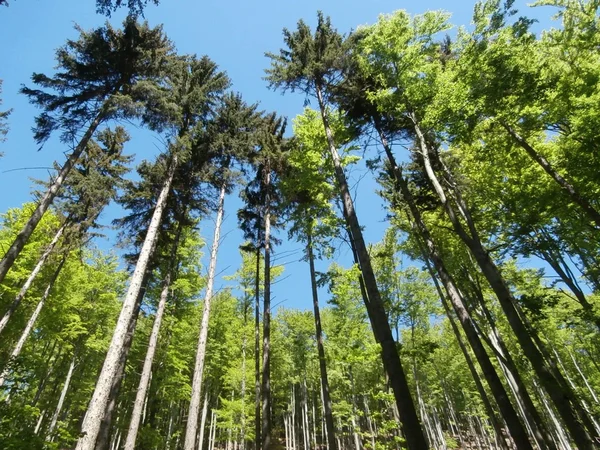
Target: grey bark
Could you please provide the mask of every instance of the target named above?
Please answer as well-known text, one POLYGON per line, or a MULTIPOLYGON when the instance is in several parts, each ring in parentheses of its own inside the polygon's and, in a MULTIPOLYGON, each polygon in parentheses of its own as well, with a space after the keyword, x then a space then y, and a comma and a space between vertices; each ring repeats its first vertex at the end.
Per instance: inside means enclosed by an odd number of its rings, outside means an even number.
POLYGON ((337 450, 335 435, 335 431, 329 385, 327 373, 326 363, 323 339, 317 287, 315 266, 314 263, 314 254, 312 246, 312 241, 311 230, 307 234, 307 250, 309 262, 314 315, 315 321, 316 337, 318 350, 319 364, 324 411, 327 434, 329 438, 328 450, 337 450))
MULTIPOLYGON (((45 290, 43 295, 27 323, 25 328, 22 333, 10 356, 10 360, 16 359, 20 354, 23 348, 44 305, 47 300, 54 285, 59 275, 68 255, 65 255, 58 266, 45 290)), ((2 387, 9 373, 9 369, 7 366, 0 375, 0 387, 2 387)))
POLYGON ((209 269, 200 330, 195 362, 192 384, 192 391, 185 434, 184 447, 185 450, 194 450, 196 442, 198 419, 199 414, 203 372, 206 352, 206 348, 211 304, 213 295, 214 281, 216 270, 217 258, 223 214, 226 185, 223 183, 220 190, 218 207, 215 225, 213 242, 211 250, 209 269))
POLYGON ((50 255, 56 246, 66 227, 66 222, 58 229, 53 238, 40 257, 36 265, 30 274, 17 295, 11 304, 9 308, 0 321, 0 334, 1 334, 13 314, 20 304, 50 255))
POLYGON ((592 450, 594 446, 590 434, 594 428, 588 418, 577 414, 582 409, 579 402, 566 387, 562 374, 545 359, 535 343, 532 335, 536 331, 527 328, 515 308, 516 301, 500 272, 482 243, 475 225, 470 216, 470 212, 458 188, 453 189, 455 196, 454 200, 462 217, 466 223, 470 233, 467 233, 449 200, 432 167, 429 155, 429 148, 415 115, 411 113, 411 118, 417 137, 427 176, 437 194, 446 213, 459 237, 469 249, 497 297, 508 321, 516 336, 524 352, 545 389, 548 393, 571 434, 579 446, 581 450, 592 450))
POLYGON ((135 399, 131 418, 125 443, 125 450, 134 450, 142 412, 142 408, 144 408, 150 382, 153 361, 157 346, 162 320, 166 306, 171 280, 171 274, 167 272, 163 285, 158 306, 155 314, 155 318, 149 341, 142 372, 135 399))
POLYGON ((263 314, 263 353, 262 376, 261 394, 262 398, 262 427, 261 434, 263 450, 270 450, 271 440, 271 409, 270 360, 271 356, 270 351, 270 319, 271 315, 270 294, 270 251, 270 235, 271 231, 270 210, 270 180, 271 176, 269 163, 267 164, 265 176, 266 195, 265 200, 264 239, 264 256, 265 260, 264 267, 263 314))
POLYGON ((100 426, 109 400, 112 382, 118 372, 119 362, 123 349, 128 329, 135 310, 136 300, 141 289, 145 273, 153 252, 166 206, 177 164, 177 156, 173 155, 168 168, 167 174, 157 201, 155 209, 133 274, 130 283, 113 335, 110 345, 81 429, 81 437, 77 440, 76 450, 93 450, 100 430, 100 426))

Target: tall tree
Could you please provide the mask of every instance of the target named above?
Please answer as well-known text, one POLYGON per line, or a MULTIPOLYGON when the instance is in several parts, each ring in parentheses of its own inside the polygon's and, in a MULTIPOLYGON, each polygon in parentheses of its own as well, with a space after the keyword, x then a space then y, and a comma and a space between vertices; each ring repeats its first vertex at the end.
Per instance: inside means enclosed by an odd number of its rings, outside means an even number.
POLYGON ((227 86, 229 81, 225 74, 217 71, 216 65, 206 57, 197 61, 195 58, 173 60, 170 68, 172 85, 165 88, 157 87, 150 93, 154 108, 148 109, 144 117, 145 122, 153 129, 170 131, 174 136, 172 141, 168 145, 168 153, 162 157, 161 186, 138 258, 108 352, 86 415, 82 425, 82 436, 78 441, 77 450, 92 450, 95 445, 102 418, 108 402, 111 383, 117 372, 117 363, 122 354, 127 330, 134 314, 136 302, 148 264, 154 252, 168 198, 171 192, 176 171, 180 165, 187 161, 192 161, 193 139, 198 128, 203 125, 203 121, 211 111, 212 105, 216 98, 227 86), (197 96, 186 96, 190 91, 196 89, 197 96))
POLYGON ((319 106, 327 138, 330 155, 333 162, 336 179, 340 189, 344 213, 357 254, 368 298, 367 309, 374 333, 382 349, 382 360, 394 392, 403 427, 404 436, 410 449, 425 449, 427 446, 406 379, 377 284, 369 255, 334 139, 327 112, 327 87, 334 82, 339 73, 339 62, 342 55, 342 36, 331 26, 331 22, 319 12, 317 25, 314 35, 308 26, 301 19, 295 32, 284 29, 284 40, 288 49, 282 49, 279 54, 267 53, 272 61, 272 66, 267 71, 267 78, 271 87, 286 90, 297 90, 316 96, 319 106))
MULTIPOLYGON (((201 322, 192 381, 192 390, 185 435, 184 449, 189 450, 194 450, 196 445, 198 420, 202 388, 202 381, 206 351, 208 330, 216 269, 218 249, 220 244, 220 234, 224 211, 225 194, 231 187, 233 175, 231 168, 233 158, 244 159, 252 149, 254 130, 257 120, 256 105, 247 106, 239 94, 226 94, 215 113, 215 119, 207 124, 207 143, 215 157, 221 159, 221 167, 214 167, 211 177, 218 188, 218 200, 213 241, 211 251, 209 269, 201 322)), ((219 164, 215 159, 212 164, 219 164)))
POLYGON ((126 165, 132 158, 122 155, 123 145, 130 138, 122 127, 117 127, 114 132, 109 129, 99 132, 97 136, 97 142, 93 140, 89 142, 86 154, 77 164, 71 176, 65 183, 63 192, 59 196, 59 201, 57 207, 61 212, 64 219, 51 241, 40 256, 35 266, 23 284, 9 308, 0 320, 0 334, 20 304, 50 256, 55 252, 60 241, 62 241, 62 251, 66 253, 92 238, 91 229, 98 227, 97 220, 102 211, 110 202, 116 198, 117 191, 123 184, 122 176, 128 171, 126 165))
MULTIPOLYGON (((573 436, 582 448, 591 448, 591 435, 593 427, 590 420, 554 363, 543 355, 539 340, 535 341, 535 331, 527 327, 517 309, 516 300, 501 272, 489 252, 463 195, 462 188, 442 158, 440 144, 443 137, 436 128, 436 111, 431 111, 432 99, 437 91, 430 86, 443 76, 443 64, 440 58, 430 58, 423 49, 423 36, 431 42, 433 35, 432 30, 440 31, 446 28, 446 15, 434 12, 412 19, 403 11, 389 17, 381 18, 362 42, 364 68, 371 74, 378 73, 383 85, 369 93, 375 100, 378 107, 386 108, 393 104, 396 115, 406 121, 405 129, 416 142, 413 152, 422 169, 425 180, 430 184, 454 230, 469 250, 498 298, 513 330, 528 358, 573 436), (395 70, 393 62, 397 63, 402 58, 403 70, 395 70), (421 37, 412 41, 411 34, 421 37), (402 57, 404 51, 411 57, 402 57)), ((434 43, 430 51, 439 54, 434 43)))
POLYGON ((61 130, 61 141, 71 146, 73 150, 40 200, 30 219, 17 236, 0 262, 0 282, 2 282, 42 217, 54 200, 69 173, 86 149, 89 142, 99 125, 107 120, 134 116, 139 106, 139 88, 143 81, 155 79, 160 76, 165 57, 171 52, 171 45, 160 28, 149 28, 147 24, 141 25, 128 18, 124 24, 123 30, 115 29, 108 25, 88 32, 78 27, 80 34, 78 41, 70 41, 57 51, 57 67, 61 70, 52 77, 36 73, 32 77, 32 81, 43 89, 22 88, 21 92, 28 96, 32 102, 45 110, 36 119, 34 138, 40 144, 46 142, 54 131, 61 130), (76 139, 82 131, 82 138, 76 139))

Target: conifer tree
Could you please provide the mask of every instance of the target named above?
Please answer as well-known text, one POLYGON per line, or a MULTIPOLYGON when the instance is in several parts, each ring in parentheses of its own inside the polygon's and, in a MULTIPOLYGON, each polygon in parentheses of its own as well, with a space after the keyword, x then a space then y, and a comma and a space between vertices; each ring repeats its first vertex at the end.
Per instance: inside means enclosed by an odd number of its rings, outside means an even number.
POLYGON ((209 58, 205 57, 199 60, 192 58, 172 59, 170 67, 170 85, 165 88, 156 85, 146 86, 149 102, 153 105, 146 110, 143 119, 148 126, 157 130, 166 130, 172 133, 172 140, 168 145, 167 154, 162 156, 160 189, 135 267, 121 313, 114 331, 112 340, 89 407, 82 425, 82 435, 77 444, 77 450, 92 450, 95 446, 100 427, 110 396, 110 387, 118 371, 118 362, 122 355, 125 341, 130 323, 135 330, 135 313, 137 301, 148 266, 156 247, 176 172, 181 165, 190 160, 194 149, 193 139, 203 125, 205 119, 211 114, 213 103, 229 82, 225 73, 217 71, 217 66, 209 58))
MULTIPOLYGON (((7 119, 11 112, 11 109, 6 111, 0 111, 0 143, 5 141, 9 128, 7 123, 7 119)), ((0 94, 2 94, 2 80, 0 80, 0 94)), ((0 107, 2 104, 2 100, 1 96, 0 97, 0 107)), ((0 157, 3 155, 0 153, 0 157)))
POLYGON ((52 77, 34 72, 31 80, 42 89, 23 87, 20 91, 28 96, 31 102, 45 110, 36 118, 34 138, 39 145, 45 143, 55 131, 61 131, 60 140, 73 149, 44 194, 30 219, 20 232, 0 262, 0 282, 2 282, 43 215, 49 208, 71 170, 85 151, 90 140, 100 124, 108 120, 137 115, 141 100, 139 88, 143 81, 153 80, 160 76, 165 58, 171 51, 171 45, 164 35, 161 28, 149 28, 147 24, 140 25, 131 19, 126 19, 123 30, 113 28, 109 25, 89 31, 76 27, 80 34, 79 39, 75 41, 70 40, 56 52, 57 66, 60 70, 52 77))
POLYGON ((207 127, 204 144, 213 156, 212 162, 214 166, 209 177, 219 192, 213 242, 211 250, 209 269, 203 307, 203 312, 199 335, 192 381, 192 390, 185 435, 184 448, 188 450, 194 450, 196 445, 198 420, 203 382, 203 375, 207 344, 208 330, 215 277, 221 227, 223 221, 225 194, 231 189, 234 176, 232 168, 234 158, 243 161, 252 150, 256 136, 256 127, 258 116, 256 112, 256 105, 247 105, 238 94, 229 93, 224 96, 221 103, 215 112, 215 117, 207 123, 207 127))

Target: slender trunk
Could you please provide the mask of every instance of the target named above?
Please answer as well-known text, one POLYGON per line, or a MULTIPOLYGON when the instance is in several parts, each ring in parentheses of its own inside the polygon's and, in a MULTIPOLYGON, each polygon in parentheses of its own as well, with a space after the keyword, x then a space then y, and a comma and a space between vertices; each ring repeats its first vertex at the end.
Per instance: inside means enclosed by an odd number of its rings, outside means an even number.
POLYGON ((50 425, 46 434, 46 440, 53 441, 53 434, 59 417, 69 388, 73 372, 75 368, 76 364, 76 355, 74 355, 71 361, 63 387, 56 408, 52 417, 50 425))
POLYGON ((370 258, 356 213, 344 171, 335 144, 332 132, 329 123, 321 90, 321 86, 317 83, 316 92, 330 153, 334 166, 337 181, 339 185, 344 206, 345 218, 350 229, 358 257, 368 299, 366 307, 374 334, 381 347, 381 355, 384 368, 389 378, 401 418, 403 431, 409 450, 427 450, 427 444, 418 418, 398 352, 378 288, 370 258))
POLYGON ((559 252, 544 251, 540 251, 538 256, 548 263, 560 278, 567 286, 571 291, 582 308, 586 319, 594 324, 600 331, 600 319, 593 310, 593 305, 590 304, 583 291, 578 284, 576 278, 562 256, 559 252))
POLYGON ((505 373, 508 382, 512 389, 517 402, 522 406, 524 418, 531 428, 532 433, 535 439, 542 450, 546 448, 553 450, 557 450, 540 414, 534 404, 525 385, 525 384, 509 351, 498 331, 495 321, 483 300, 483 296, 479 294, 479 303, 490 326, 490 347, 495 351, 498 356, 499 365, 505 373))
POLYGON ((69 173, 85 150, 89 142, 97 128, 103 120, 105 115, 103 107, 92 122, 74 150, 68 158, 51 185, 40 201, 30 218, 19 233, 10 247, 0 262, 0 283, 2 282, 18 256, 26 244, 45 213, 52 203, 69 173))
POLYGON ((203 446, 205 427, 206 420, 208 409, 208 394, 205 394, 204 404, 203 406, 200 425, 200 429, 198 443, 198 450, 202 450, 203 446))
MULTIPOLYGON (((34 311, 27 323, 25 328, 13 350, 10 357, 11 361, 17 358, 20 354, 23 348, 44 305, 47 300, 54 285, 66 260, 67 256, 65 254, 53 275, 34 311)), ((6 367, 0 375, 0 388, 4 385, 6 378, 9 374, 9 367, 6 367)))
POLYGON ((112 382, 117 374, 120 359, 123 349, 129 325, 134 314, 136 301, 139 293, 147 266, 152 256, 152 251, 155 246, 167 201, 177 164, 177 159, 175 154, 170 162, 167 175, 162 187, 134 272, 131 278, 129 288, 122 307, 105 360, 84 420, 81 429, 81 435, 76 446, 76 450, 93 450, 100 428, 101 422, 109 400, 112 382))
POLYGON ((548 401, 545 393, 542 388, 538 385, 534 378, 533 382, 538 391, 539 396, 554 426, 554 430, 561 450, 572 450, 569 440, 564 431, 562 425, 557 418, 553 410, 548 401))
POLYGON ((515 308, 516 301, 502 275, 482 243, 475 225, 470 216, 470 212, 458 188, 454 188, 455 200, 462 217, 466 221, 470 234, 465 230, 447 196, 432 167, 427 143, 414 114, 410 114, 417 135, 426 174, 438 196, 457 234, 469 249, 497 297, 508 321, 539 379, 551 398, 572 436, 582 450, 591 450, 595 447, 589 434, 593 432, 593 427, 585 414, 578 416, 578 411, 583 411, 578 400, 568 388, 562 375, 556 368, 548 365, 552 361, 545 361, 541 352, 534 342, 532 335, 536 331, 528 330, 515 308))
POLYGON ((311 230, 307 234, 307 250, 309 262, 314 313, 315 320, 316 336, 318 352, 324 412, 326 425, 327 434, 329 438, 329 450, 337 450, 336 445, 334 424, 332 411, 332 407, 327 372, 322 330, 317 287, 316 278, 316 273, 314 263, 314 255, 312 245, 312 241, 311 230))
MULTIPOLYGON (((49 364, 54 356, 54 352, 57 342, 55 339, 52 343, 52 347, 48 352, 49 342, 44 347, 42 354, 48 355, 45 361, 44 366, 46 368, 45 373, 39 384, 32 402, 31 401, 31 406, 36 406, 46 385, 52 374, 56 364, 49 364)), ((55 359, 58 359, 58 357, 62 351, 62 347, 60 347, 57 355, 55 359)))
POLYGON ((1 334, 14 312, 20 304, 23 299, 48 258, 54 249, 65 229, 67 224, 65 222, 57 231, 38 261, 36 265, 23 285, 21 289, 11 304, 8 310, 0 320, 0 332, 1 334))
MULTIPOLYGON (((384 135, 380 132, 380 137, 390 163, 394 170, 397 186, 409 208, 417 229, 425 242, 427 252, 424 256, 425 260, 430 260, 433 264, 447 293, 453 308, 485 377, 515 443, 519 449, 532 449, 526 432, 519 419, 517 414, 512 405, 509 397, 486 351, 476 330, 471 317, 465 306, 463 299, 453 279, 446 268, 442 258, 416 205, 405 179, 402 175, 384 135)), ((443 301, 446 297, 441 295, 443 301)))
POLYGON ((510 135, 525 151, 560 187, 571 199, 574 202, 579 205, 592 221, 600 228, 600 212, 596 210, 588 200, 582 196, 580 192, 567 180, 561 175, 560 175, 547 159, 540 154, 521 136, 511 127, 504 122, 500 123, 510 135))
POLYGON ((245 450, 246 444, 246 411, 245 407, 246 387, 246 354, 247 338, 246 334, 247 326, 247 321, 248 305, 244 299, 244 315, 242 343, 242 366, 241 370, 242 374, 240 394, 241 400, 240 436, 241 438, 240 446, 241 450, 245 450))
POLYGON ((157 346, 162 320, 166 306, 171 280, 170 270, 166 275, 155 316, 153 327, 151 333, 140 380, 134 403, 132 415, 125 443, 125 450, 134 450, 142 412, 147 394, 150 381, 153 361, 157 346))
MULTIPOLYGON (((462 352, 481 399, 484 405, 487 414, 493 427, 500 446, 503 450, 509 449, 503 434, 501 421, 497 418, 496 413, 490 401, 484 388, 479 375, 471 358, 471 356, 463 341, 462 337, 451 313, 446 298, 443 294, 439 285, 437 278, 434 274, 428 259, 426 259, 426 263, 439 295, 443 306, 460 348, 462 352)), ((458 423, 456 422, 457 431, 460 437, 460 432, 458 428, 458 423)))
POLYGON ((264 285, 263 308, 263 356, 261 393, 262 397, 262 450, 270 450, 271 440, 271 403, 270 366, 270 317, 271 313, 270 296, 270 234, 271 230, 270 213, 270 180, 271 176, 269 163, 266 168, 264 187, 266 191, 265 200, 264 239, 264 285))
POLYGON ((567 351, 569 354, 577 371, 583 380, 589 392, 595 403, 600 405, 600 401, 598 397, 593 389, 589 383, 587 378, 584 374, 579 366, 575 357, 571 351, 570 351, 567 346, 567 351))
POLYGON ((226 184, 223 183, 220 190, 218 207, 215 225, 213 242, 211 252, 208 276, 198 343, 196 355, 192 385, 192 394, 189 409, 185 435, 184 450, 194 450, 196 440, 201 393, 203 372, 205 359, 210 311, 213 294, 214 280, 216 271, 217 255, 219 246, 221 226, 223 218, 224 203, 226 188, 226 184))
POLYGON ((257 246, 256 253, 255 289, 255 356, 255 446, 255 450, 261 449, 261 420, 260 416, 261 410, 261 391, 260 368, 260 317, 259 319, 260 310, 260 246, 257 246))

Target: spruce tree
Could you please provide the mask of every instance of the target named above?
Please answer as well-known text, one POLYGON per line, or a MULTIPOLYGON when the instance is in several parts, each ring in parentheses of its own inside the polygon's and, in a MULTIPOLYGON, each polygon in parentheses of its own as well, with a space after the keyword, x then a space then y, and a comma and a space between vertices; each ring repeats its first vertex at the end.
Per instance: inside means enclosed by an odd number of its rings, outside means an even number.
POLYGON ((77 41, 69 40, 56 54, 58 72, 52 77, 34 72, 31 80, 42 89, 23 87, 20 91, 28 96, 31 102, 42 108, 43 112, 37 117, 33 135, 38 145, 46 142, 54 132, 60 131, 60 138, 72 151, 52 182, 27 223, 20 232, 0 262, 0 283, 3 280, 45 212, 49 208, 71 170, 85 151, 88 143, 100 124, 108 120, 136 116, 143 98, 139 88, 143 81, 154 80, 160 77, 166 56, 172 51, 170 43, 164 35, 160 27, 151 28, 146 24, 138 24, 132 19, 126 19, 123 30, 115 29, 109 25, 89 31, 76 27, 80 34, 77 41))

